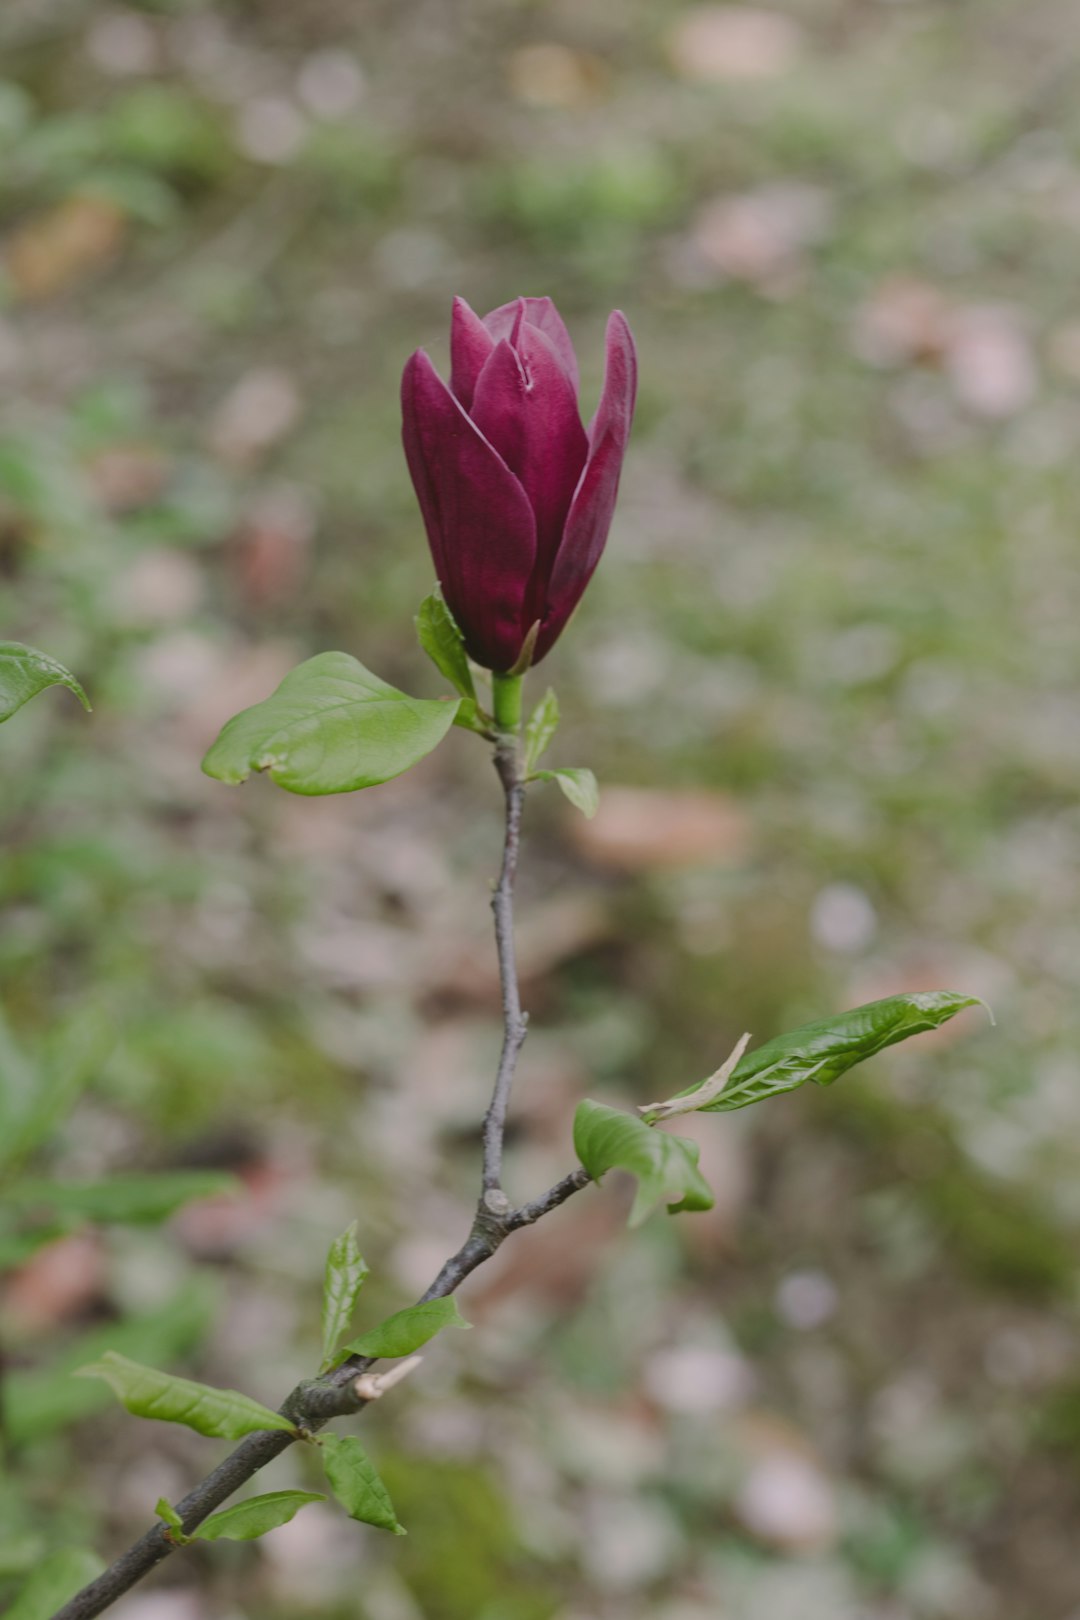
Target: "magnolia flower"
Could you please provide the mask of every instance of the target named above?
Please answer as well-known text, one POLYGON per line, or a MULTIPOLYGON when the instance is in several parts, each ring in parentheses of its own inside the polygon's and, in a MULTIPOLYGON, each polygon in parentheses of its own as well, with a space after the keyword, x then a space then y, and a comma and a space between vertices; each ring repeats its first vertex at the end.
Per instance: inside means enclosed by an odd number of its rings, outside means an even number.
POLYGON ((563 322, 549 298, 521 298, 479 318, 460 297, 454 303, 451 330, 451 380, 448 388, 424 351, 417 351, 406 364, 402 386, 404 446, 442 592, 475 662, 502 674, 544 657, 563 630, 599 562, 610 527, 636 394, 636 353, 626 318, 616 310, 607 323, 605 377, 597 411, 587 431, 579 418, 577 358, 563 322))

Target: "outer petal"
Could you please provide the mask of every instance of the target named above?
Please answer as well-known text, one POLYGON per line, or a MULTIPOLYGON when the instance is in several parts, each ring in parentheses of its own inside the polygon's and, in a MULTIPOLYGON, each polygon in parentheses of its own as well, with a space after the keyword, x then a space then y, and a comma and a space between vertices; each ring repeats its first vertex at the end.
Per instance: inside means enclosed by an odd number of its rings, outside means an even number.
POLYGON ((405 453, 422 512, 437 573, 447 602, 463 633, 468 651, 482 665, 500 671, 510 670, 517 658, 523 641, 523 608, 536 553, 535 519, 521 484, 480 432, 440 378, 423 350, 416 352, 407 363, 402 382, 403 438, 405 453))
POLYGON ((580 384, 577 359, 568 331, 552 300, 548 297, 526 297, 501 306, 483 317, 483 324, 491 334, 495 341, 510 337, 521 306, 524 305, 524 317, 526 322, 542 331, 551 344, 577 396, 580 384))
POLYGON ((580 420, 576 395, 550 343, 541 331, 523 320, 516 335, 517 350, 505 338, 497 343, 477 382, 471 419, 520 481, 535 513, 537 539, 535 577, 525 609, 530 622, 543 614, 549 578, 570 508, 588 453, 588 439, 580 420))
POLYGON ((590 446, 588 460, 572 502, 552 572, 547 607, 538 639, 534 662, 543 657, 560 634, 585 589, 601 557, 609 531, 636 398, 637 376, 636 350, 626 319, 618 310, 611 315, 607 324, 605 377, 598 409, 589 429, 590 446))
POLYGON ((471 406, 477 379, 484 364, 490 355, 495 341, 488 329, 463 298, 455 297, 453 303, 450 344, 451 356, 451 390, 467 411, 471 406))

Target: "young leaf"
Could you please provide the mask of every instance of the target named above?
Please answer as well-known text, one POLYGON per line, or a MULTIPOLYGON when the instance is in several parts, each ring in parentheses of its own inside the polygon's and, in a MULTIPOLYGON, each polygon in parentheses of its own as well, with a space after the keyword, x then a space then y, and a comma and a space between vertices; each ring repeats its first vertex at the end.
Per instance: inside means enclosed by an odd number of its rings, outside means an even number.
POLYGON ((356 1355, 380 1359, 398 1358, 412 1354, 446 1327, 468 1328, 470 1324, 462 1317, 455 1299, 451 1297, 434 1299, 398 1312, 345 1347, 341 1356, 356 1355))
POLYGON ((423 600, 415 620, 419 643, 435 665, 462 697, 477 705, 477 696, 461 633, 440 593, 434 591, 423 600))
MULTIPOLYGON (((872 1002, 775 1038, 742 1057, 722 1093, 703 1107, 703 1112, 728 1112, 795 1089, 809 1081, 826 1087, 848 1070, 886 1048, 913 1035, 938 1028, 964 1008, 979 1004, 979 998, 943 991, 902 994, 872 1002)), ((695 1087, 681 1095, 691 1095, 695 1087)))
POLYGON ((163 1521, 169 1529, 176 1532, 183 1533, 183 1521, 172 1505, 164 1498, 159 1498, 155 1507, 155 1515, 163 1521))
POLYGON ((386 1487, 359 1442, 353 1437, 328 1433, 320 1440, 320 1448, 328 1481, 335 1496, 353 1519, 401 1535, 406 1533, 398 1520, 386 1487))
POLYGON ((709 1210, 715 1200, 698 1167, 699 1148, 692 1141, 652 1129, 631 1115, 587 1099, 578 1106, 574 1122, 574 1147, 581 1163, 595 1181, 611 1169, 624 1169, 638 1178, 638 1188, 628 1224, 638 1226, 661 1201, 667 1204, 670 1212, 709 1210))
POLYGON ((41 1179, 26 1179, 14 1186, 7 1195, 13 1205, 23 1208, 40 1208, 95 1221, 137 1224, 162 1221, 187 1202, 235 1190, 237 1183, 232 1176, 209 1172, 178 1172, 152 1175, 120 1174, 98 1182, 63 1182, 41 1179))
POLYGON ((182 1424, 205 1436, 232 1439, 267 1430, 295 1431, 295 1425, 286 1418, 239 1392, 205 1385, 167 1374, 133 1361, 109 1350, 96 1362, 76 1370, 76 1376, 101 1378, 108 1383, 122 1404, 134 1415, 182 1424))
POLYGON ((91 706, 84 690, 75 677, 61 664, 43 652, 16 642, 0 641, 0 723, 8 719, 37 694, 53 686, 62 685, 74 693, 88 712, 91 706))
POLYGON ((560 720, 560 712, 557 697, 553 689, 549 687, 537 705, 525 727, 524 767, 526 775, 531 773, 554 736, 560 720))
POLYGON ((205 774, 232 785, 245 781, 253 770, 266 771, 279 786, 300 795, 321 795, 351 791, 378 784, 405 772, 436 747, 453 723, 461 702, 415 700, 379 679, 348 654, 330 651, 312 658, 291 671, 269 698, 229 720, 202 762, 205 774))
POLYGON ((311 1502, 327 1500, 323 1494, 296 1490, 282 1490, 254 1497, 211 1516, 194 1533, 191 1539, 211 1541, 223 1540, 244 1541, 253 1540, 291 1521, 303 1506, 311 1502))
POLYGON ((331 1245, 326 1262, 322 1314, 322 1372, 331 1366, 338 1341, 348 1326, 358 1297, 369 1270, 358 1249, 356 1240, 357 1226, 355 1220, 331 1245))
POLYGON ((69 1548, 58 1550, 45 1557, 18 1592, 11 1607, 5 1611, 4 1620, 48 1620, 73 1596, 102 1572, 104 1565, 92 1552, 82 1549, 69 1548))
POLYGON ((567 799, 589 819, 596 815, 599 805, 599 789, 594 773, 586 768, 561 768, 534 772, 530 780, 555 781, 567 799))

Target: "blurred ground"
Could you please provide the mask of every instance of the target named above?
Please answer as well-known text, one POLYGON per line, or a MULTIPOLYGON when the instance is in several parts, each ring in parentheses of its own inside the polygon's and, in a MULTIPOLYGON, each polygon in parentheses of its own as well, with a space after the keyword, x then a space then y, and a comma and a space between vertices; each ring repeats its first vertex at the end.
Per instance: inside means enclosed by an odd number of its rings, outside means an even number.
MULTIPOLYGON (((411 1537, 394 1542, 315 1507, 261 1545, 183 1554, 120 1614, 139 1620, 1075 1620, 1080 1611, 1080 1378, 1077 1371, 1078 1082, 1080 307, 1080 14, 1064 0, 811 0, 777 10, 630 0, 155 1, 136 8, 66 0, 6 0, 0 15, 0 627, 70 662, 92 690, 93 720, 53 692, 3 729, 0 967, 7 1023, 26 1050, 90 1049, 94 1075, 39 1167, 64 1176, 127 1167, 226 1165, 244 1176, 244 1199, 192 1208, 162 1233, 109 1227, 73 1233, 9 1276, 3 1295, 8 1450, 0 1492, 0 1582, 66 1538, 116 1551, 213 1459, 215 1444, 101 1411, 101 1391, 62 1376, 105 1344, 274 1399, 313 1364, 320 1256, 354 1214, 373 1273, 365 1310, 404 1303, 467 1224, 477 1161, 475 1127, 499 1035, 485 893, 499 838, 497 791, 481 744, 462 733, 401 782, 339 801, 294 801, 261 780, 233 792, 201 778, 197 763, 219 724, 308 652, 340 646, 417 693, 437 690, 409 626, 431 571, 397 437, 400 366, 419 343, 443 363, 452 293, 483 309, 523 292, 555 295, 573 330, 592 401, 607 309, 625 308, 642 351, 640 412, 611 549, 572 632, 542 668, 563 701, 558 762, 592 764, 608 791, 595 824, 539 793, 530 804, 521 916, 531 1032, 510 1175, 523 1195, 565 1169, 576 1099, 651 1100, 711 1071, 745 1027, 759 1038, 879 993, 941 985, 986 996, 999 1027, 972 1014, 836 1086, 699 1127, 718 1210, 624 1236, 619 1188, 587 1193, 503 1254, 462 1297, 479 1331, 451 1337, 366 1430, 411 1537)), ((300 1482, 298 1456, 271 1483, 300 1482)))

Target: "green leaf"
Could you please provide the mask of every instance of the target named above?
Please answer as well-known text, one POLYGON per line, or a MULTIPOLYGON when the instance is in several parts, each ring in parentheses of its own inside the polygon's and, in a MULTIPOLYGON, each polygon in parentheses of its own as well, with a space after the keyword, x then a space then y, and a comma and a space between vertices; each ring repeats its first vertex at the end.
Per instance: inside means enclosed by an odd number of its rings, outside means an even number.
POLYGON ((155 1507, 155 1514, 173 1531, 183 1534, 183 1521, 172 1505, 164 1498, 159 1498, 155 1507))
POLYGON ((452 725, 461 703, 413 699, 379 679, 355 659, 342 652, 326 652, 306 661, 288 674, 270 698, 238 714, 227 723, 202 763, 205 774, 232 785, 245 781, 253 770, 266 771, 279 786, 300 795, 322 795, 356 790, 384 782, 409 769, 435 748, 452 725))
POLYGON ((462 635, 440 593, 434 592, 425 598, 415 619, 419 643, 435 665, 461 696, 477 707, 477 695, 462 635))
POLYGON ((295 1425, 286 1418, 240 1392, 208 1386, 170 1375, 133 1361, 112 1351, 107 1351, 98 1361, 76 1370, 76 1376, 101 1378, 108 1383, 126 1409, 134 1415, 182 1424, 205 1436, 237 1440, 250 1433, 272 1430, 295 1432, 295 1425))
POLYGON ((594 773, 588 768, 562 768, 553 770, 544 770, 533 773, 530 780, 555 781, 567 799, 589 819, 596 815, 599 805, 599 789, 594 773))
MULTIPOLYGON (((773 1096, 792 1091, 808 1081, 827 1087, 845 1072, 893 1044, 942 1025, 966 1007, 980 1004, 979 998, 946 991, 901 994, 869 1003, 844 1013, 812 1023, 767 1042, 741 1059, 722 1093, 703 1107, 702 1112, 729 1112, 773 1096)), ((691 1095, 695 1087, 680 1094, 691 1095)))
POLYGON ((533 712, 525 727, 524 767, 526 775, 531 773, 554 736, 560 720, 560 712, 557 697, 553 689, 549 687, 533 712))
POLYGON ((7 1196, 14 1206, 50 1210, 95 1221, 137 1224, 161 1222, 187 1202, 235 1190, 237 1183, 232 1176, 208 1172, 163 1172, 159 1174, 124 1174, 94 1182, 64 1182, 42 1179, 24 1180, 11 1189, 7 1196))
POLYGON ((59 1549, 46 1557, 18 1592, 11 1607, 5 1611, 4 1620, 49 1620, 73 1596, 103 1572, 104 1565, 96 1555, 86 1549, 59 1549))
POLYGON ((253 1540, 291 1521, 306 1503, 327 1500, 323 1494, 296 1490, 282 1490, 254 1497, 210 1517, 193 1533, 192 1540, 218 1541, 223 1539, 237 1541, 253 1540))
POLYGON ((339 1339, 348 1326, 360 1292, 369 1270, 359 1252, 356 1240, 357 1226, 355 1220, 331 1245, 326 1261, 322 1313, 322 1372, 331 1366, 339 1339))
POLYGON ((380 1359, 398 1358, 412 1354, 445 1327, 469 1328, 470 1324, 461 1316, 456 1300, 452 1297, 431 1300, 398 1312, 345 1347, 342 1355, 355 1355, 380 1359))
POLYGON ((86 710, 90 711, 90 703, 80 683, 64 666, 43 652, 16 642, 0 641, 0 723, 8 719, 37 694, 53 686, 62 685, 75 694, 86 710))
POLYGON ((667 1204, 670 1212, 709 1210, 715 1200, 698 1167, 699 1149, 694 1142, 649 1127, 631 1115, 587 1099, 578 1106, 574 1122, 574 1147, 581 1163, 595 1181, 612 1168, 626 1170, 638 1179, 638 1188, 628 1224, 638 1226, 661 1201, 667 1204))
POLYGON ((484 735, 488 735, 492 723, 479 703, 462 635, 440 592, 436 590, 424 600, 415 619, 418 637, 421 646, 442 673, 461 695, 461 702, 454 720, 454 724, 484 735))
POLYGON ((358 1440, 353 1437, 328 1433, 320 1440, 320 1448, 328 1481, 335 1496, 353 1519, 401 1535, 406 1533, 398 1520, 387 1489, 358 1440))

